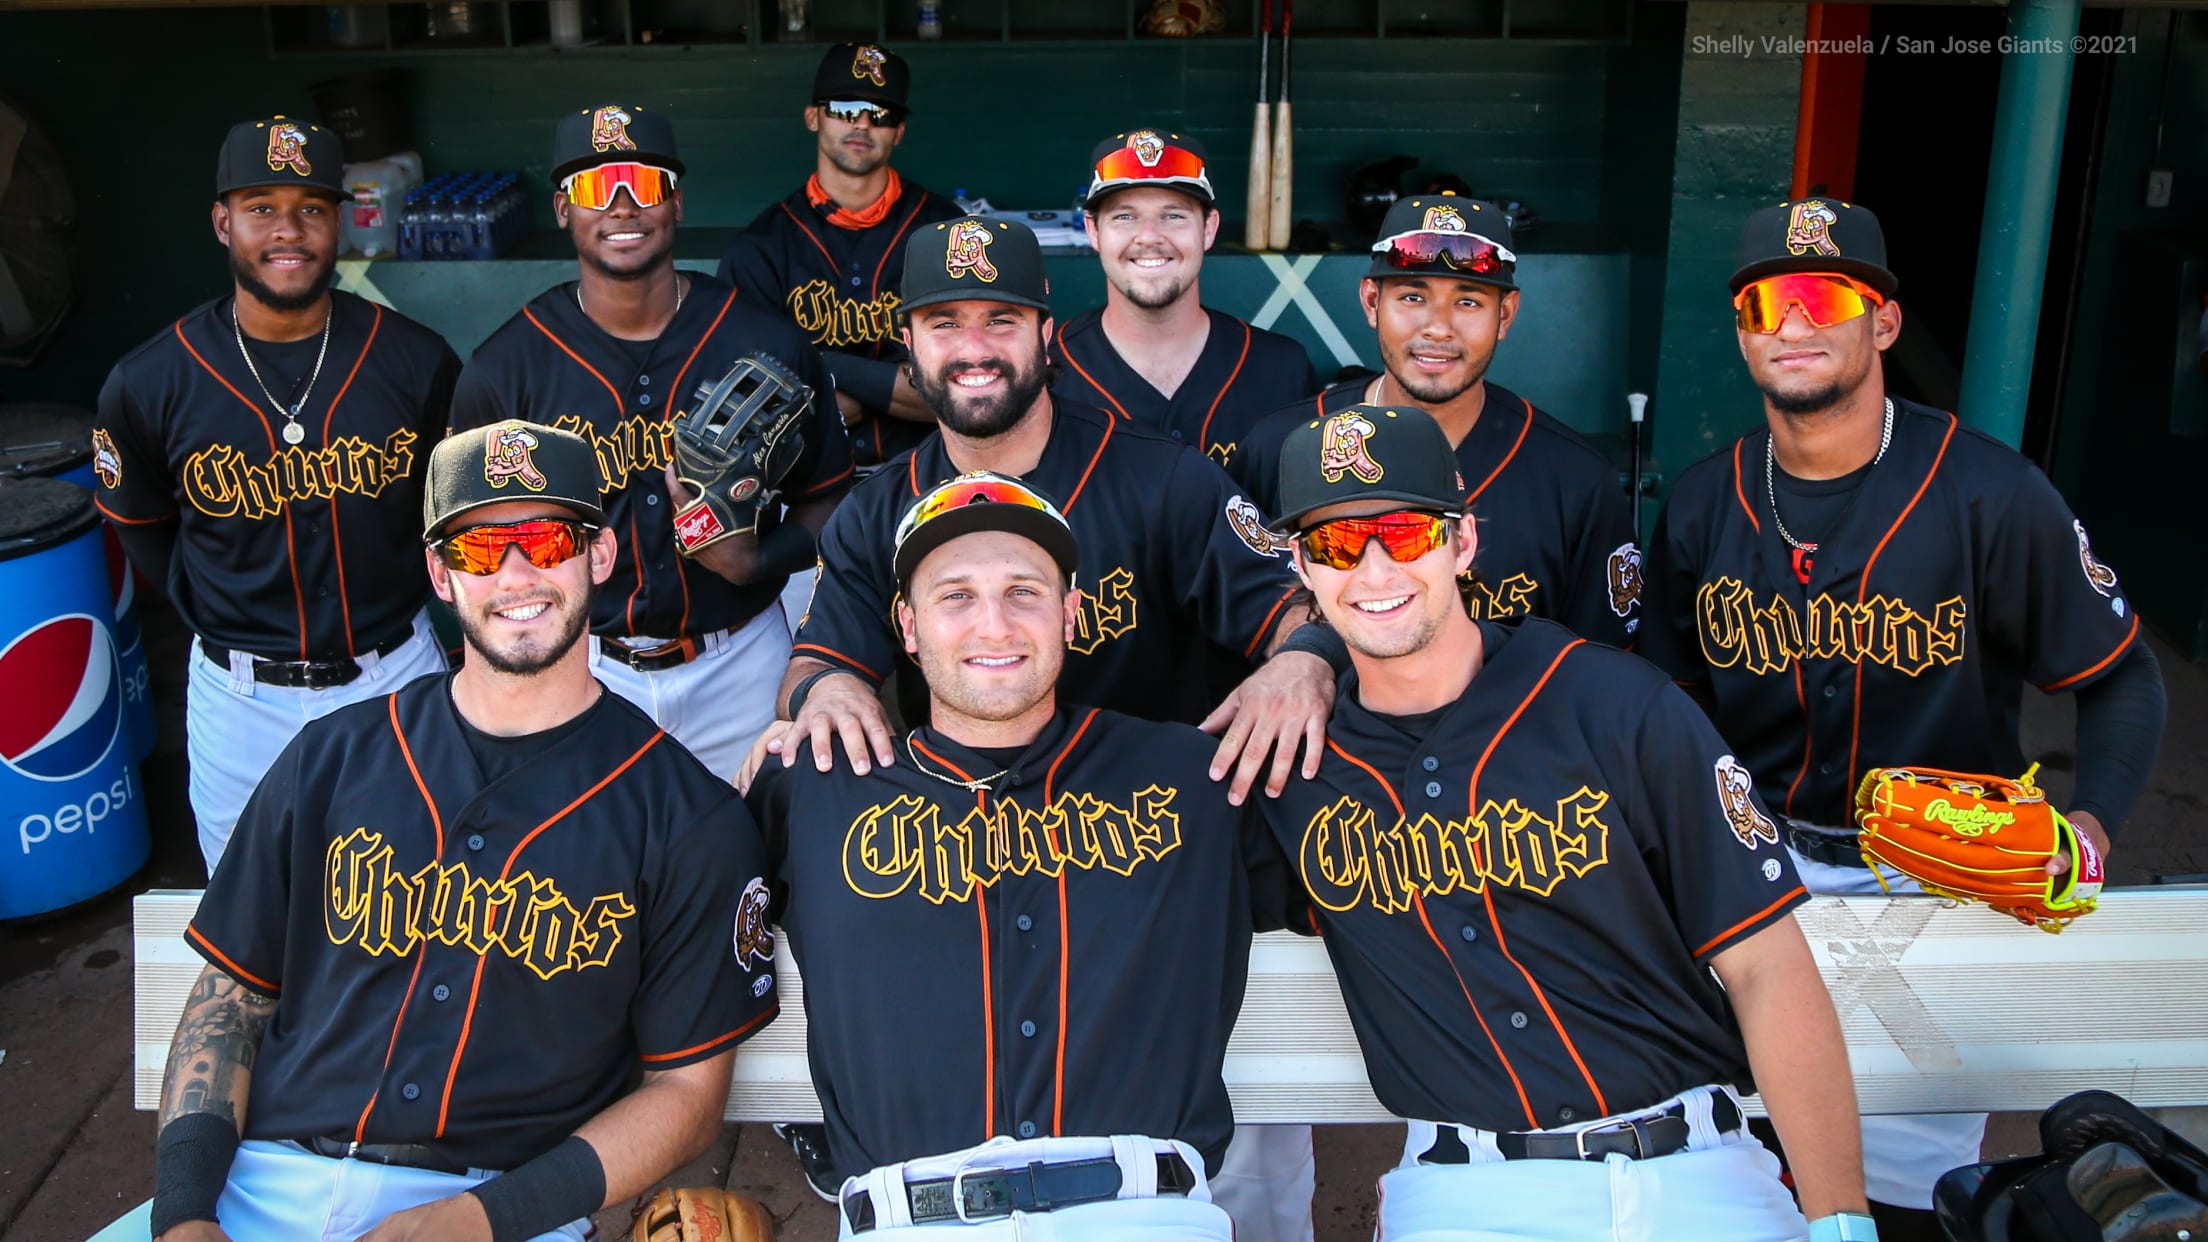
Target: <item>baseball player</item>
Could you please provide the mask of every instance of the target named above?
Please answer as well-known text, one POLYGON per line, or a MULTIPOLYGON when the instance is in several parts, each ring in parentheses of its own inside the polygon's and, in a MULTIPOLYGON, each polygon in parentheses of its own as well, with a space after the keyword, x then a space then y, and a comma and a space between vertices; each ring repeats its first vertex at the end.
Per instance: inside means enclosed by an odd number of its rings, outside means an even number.
POLYGON ((587 1238, 590 1213, 638 1194, 703 1150, 718 1132, 736 1045, 776 1015, 760 839, 730 790, 639 710, 594 679, 583 638, 596 592, 622 589, 593 445, 576 434, 514 422, 454 435, 432 453, 422 514, 430 579, 466 637, 462 667, 311 722, 273 763, 185 935, 207 962, 187 1003, 165 1071, 151 1231, 158 1240, 587 1238))
MULTIPOLYGON (((1294 429, 1356 403, 1414 405, 1428 411, 1447 431, 1482 526, 1481 586, 1466 595, 1475 619, 1538 616, 1560 621, 1583 636, 1618 647, 1629 644, 1638 621, 1641 564, 1631 507, 1609 460, 1577 433, 1484 376, 1521 305, 1510 228, 1496 205, 1446 194, 1402 199, 1387 213, 1360 291, 1365 316, 1376 331, 1384 375, 1347 382, 1266 418, 1247 437, 1249 451, 1236 453, 1229 469, 1268 513, 1277 512, 1279 450, 1294 429)), ((1358 425, 1343 424, 1345 434, 1360 434, 1358 425)))
POLYGON ((833 385, 816 351, 789 322, 743 303, 725 282, 673 267, 684 169, 668 117, 652 108, 611 104, 564 115, 554 141, 555 215, 579 251, 579 278, 542 293, 480 346, 457 384, 452 425, 468 429, 511 418, 578 431, 591 440, 602 470, 610 523, 622 538, 612 587, 596 596, 591 649, 596 673, 610 688, 634 701, 716 772, 734 773, 754 737, 774 716, 765 688, 788 658, 790 633, 777 605, 784 583, 815 563, 815 536, 851 480, 850 447, 832 415, 833 385), (695 494, 672 476, 675 418, 745 356, 764 354, 793 373, 813 394, 813 414, 802 421, 803 450, 781 487, 787 511, 765 504, 754 533, 733 535, 690 554, 678 536, 676 514, 695 494))
MULTIPOLYGON (((2159 671, 2114 573, 2094 555, 2085 531, 2041 472, 2022 457, 1943 412, 1887 394, 1880 355, 1898 336, 1902 317, 1877 218, 1867 209, 1831 199, 1808 199, 1761 209, 1748 219, 1733 279, 1741 351, 1764 400, 1766 424, 1682 474, 1651 539, 1649 615, 1641 650, 1699 696, 1780 819, 1780 833, 1812 892, 1879 892, 1859 853, 1850 808, 1856 782, 1870 768, 1912 765, 2013 775, 2025 769, 2017 718, 2024 684, 2078 695, 2076 791, 2067 814, 2102 854, 2143 787, 2158 748, 2165 707, 2159 671)), ((1940 1172, 1978 1159, 1983 1116, 1866 1117, 1863 1129, 1869 1192, 1888 1239, 1938 1238, 1928 1192, 1940 1172)))
POLYGON ((836 382, 838 406, 860 468, 876 467, 917 444, 931 428, 933 417, 900 367, 904 354, 897 332, 905 248, 917 229, 959 215, 956 203, 904 179, 889 162, 905 136, 911 72, 904 58, 874 44, 842 43, 827 50, 819 64, 803 121, 817 139, 816 171, 801 188, 759 214, 723 255, 718 274, 748 303, 793 320, 822 353, 836 382))
POLYGON ((1215 240, 1220 222, 1203 146, 1191 136, 1139 128, 1101 141, 1091 157, 1092 178, 1085 203, 1085 228, 1107 278, 1107 304, 1064 323, 1052 343, 1056 393, 1150 426, 1226 465, 1240 439, 1263 415, 1316 393, 1321 387, 1307 354, 1297 342, 1202 305, 1198 281, 1204 255, 1215 240))
POLYGON ((429 594, 408 553, 421 496, 418 461, 443 432, 459 362, 435 333, 383 307, 330 289, 339 247, 342 151, 334 132, 280 116, 232 126, 218 154, 212 224, 231 261, 232 293, 190 311, 117 362, 101 391, 94 433, 96 499, 138 570, 164 588, 196 638, 188 663, 187 740, 190 798, 206 867, 213 872, 248 797, 274 758, 305 722, 445 666, 423 612, 429 594))
POLYGON ((749 792, 767 836, 783 927, 806 975, 811 1073, 826 1116, 844 1238, 958 1230, 973 1240, 1233 1239, 1236 1231, 1208 1190, 1234 1125, 1220 1070, 1246 979, 1251 930, 1283 926, 1288 886, 1284 861, 1250 808, 1233 809, 1207 771, 1209 741, 1193 729, 1064 702, 1054 687, 1083 617, 1075 579, 1085 559, 1065 516, 1040 492, 1004 475, 973 473, 929 489, 901 517, 892 549, 900 646, 920 663, 931 721, 896 738, 898 762, 864 776, 826 750, 831 767, 773 765, 749 792))
POLYGON ((1401 1164, 1380 1179, 1379 1242, 1478 1242, 1544 1239, 1851 1240, 1877 1237, 1864 1206, 1852 1079, 1837 1017, 1791 910, 1807 898, 1741 765, 1690 699, 1637 657, 1582 639, 1549 619, 1473 619, 1460 603, 1481 537, 1444 428, 1417 408, 1357 404, 1301 424, 1280 450, 1280 519, 1315 605, 1352 653, 1319 774, 1260 805, 1308 891, 1379 1101, 1410 1122, 1401 1164), (1735 1087, 1751 1075, 1794 1159, 1798 1210, 1776 1159, 1747 1132, 1735 1087))

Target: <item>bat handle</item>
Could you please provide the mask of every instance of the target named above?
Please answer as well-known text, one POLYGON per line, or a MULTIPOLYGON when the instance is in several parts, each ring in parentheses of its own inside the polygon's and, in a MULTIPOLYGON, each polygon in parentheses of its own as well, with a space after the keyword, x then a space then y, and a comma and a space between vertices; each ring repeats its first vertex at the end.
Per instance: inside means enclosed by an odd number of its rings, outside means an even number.
POLYGON ((1635 425, 1644 422, 1646 407, 1649 400, 1648 394, 1635 392, 1627 395, 1631 420, 1635 425))

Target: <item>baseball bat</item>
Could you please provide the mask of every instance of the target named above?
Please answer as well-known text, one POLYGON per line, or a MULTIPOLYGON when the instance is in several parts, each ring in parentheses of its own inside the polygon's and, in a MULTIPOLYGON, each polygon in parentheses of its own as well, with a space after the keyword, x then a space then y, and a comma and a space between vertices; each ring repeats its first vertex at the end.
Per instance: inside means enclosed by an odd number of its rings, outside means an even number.
POLYGON ((1636 392, 1627 395, 1632 426, 1632 471, 1627 488, 1631 503, 1636 546, 1642 541, 1641 513, 1643 442, 1643 427, 1649 395, 1636 392))
POLYGON ((1260 71, 1254 115, 1247 194, 1246 248, 1254 252, 1266 249, 1269 240, 1268 211, 1271 193, 1270 164, 1269 44, 1271 17, 1271 0, 1264 0, 1260 25, 1260 71))
POLYGON ((1270 249, 1283 252, 1288 248, 1292 222, 1292 200, 1293 148, 1289 76, 1290 78, 1293 0, 1282 0, 1282 64, 1280 93, 1272 128, 1272 152, 1270 162, 1270 201, 1267 209, 1270 249))

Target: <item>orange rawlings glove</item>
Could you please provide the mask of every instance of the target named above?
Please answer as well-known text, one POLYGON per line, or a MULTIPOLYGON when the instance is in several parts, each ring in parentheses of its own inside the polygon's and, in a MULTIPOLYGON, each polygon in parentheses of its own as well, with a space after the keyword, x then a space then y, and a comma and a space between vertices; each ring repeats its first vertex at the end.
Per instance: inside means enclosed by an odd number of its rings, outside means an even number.
POLYGON ((1867 772, 1857 790, 1855 804, 1863 857, 1884 884, 1883 866, 1915 879, 1929 893, 1983 903, 2043 930, 2058 933, 2069 921, 2094 910, 2103 879, 2102 861, 2089 840, 2047 802, 2044 794, 2032 781, 2037 764, 2020 778, 2010 779, 1924 768, 1882 768, 1867 772), (2046 875, 2045 864, 2054 856, 2067 858, 2070 868, 2061 876, 2046 875))
POLYGON ((661 1188, 635 1212, 629 1242, 773 1242, 776 1222, 764 1206, 755 1198, 714 1187, 661 1188))

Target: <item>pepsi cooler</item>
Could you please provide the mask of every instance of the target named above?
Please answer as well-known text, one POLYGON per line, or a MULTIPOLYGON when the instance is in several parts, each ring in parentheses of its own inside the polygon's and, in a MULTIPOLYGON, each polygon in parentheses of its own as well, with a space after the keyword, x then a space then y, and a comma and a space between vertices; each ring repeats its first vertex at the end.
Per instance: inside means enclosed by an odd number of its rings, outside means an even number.
POLYGON ((118 886, 144 865, 150 853, 150 834, 126 722, 124 674, 113 630, 113 600, 97 511, 85 489, 54 479, 0 477, 0 919, 22 918, 74 905, 118 886))

